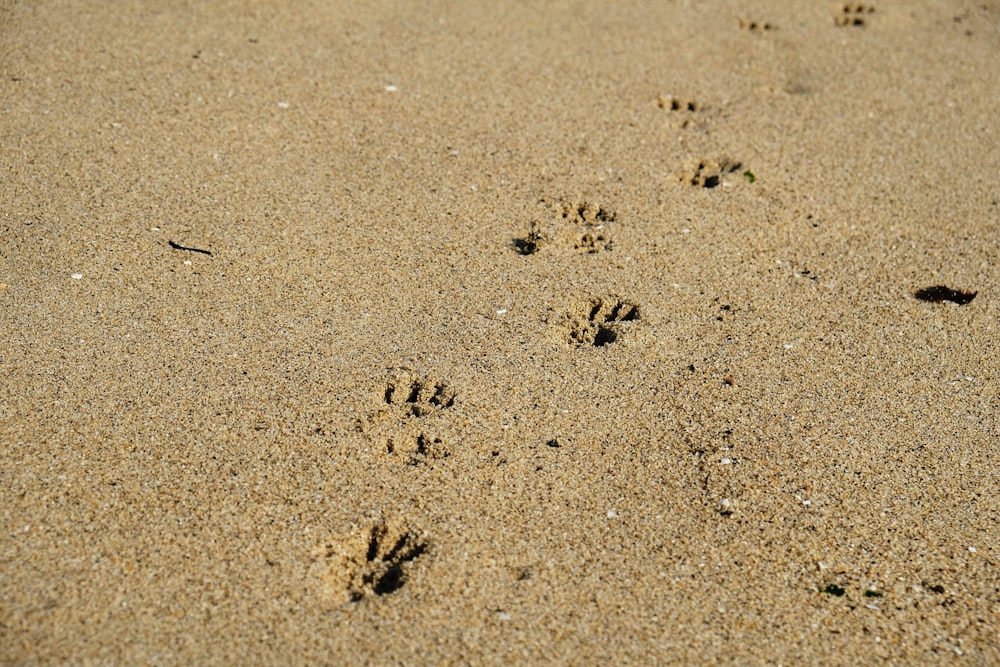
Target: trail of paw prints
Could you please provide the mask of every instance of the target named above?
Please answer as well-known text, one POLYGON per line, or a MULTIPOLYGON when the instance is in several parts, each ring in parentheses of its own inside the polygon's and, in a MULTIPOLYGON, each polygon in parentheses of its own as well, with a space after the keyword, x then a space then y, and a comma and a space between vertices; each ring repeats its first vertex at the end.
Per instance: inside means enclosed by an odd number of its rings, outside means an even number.
POLYGON ((532 221, 525 236, 514 239, 514 247, 520 255, 531 255, 547 247, 568 249, 585 254, 593 254, 611 250, 613 243, 611 233, 611 228, 617 219, 615 212, 607 206, 586 201, 554 203, 544 198, 541 203, 551 210, 545 219, 532 221))
POLYGON ((418 560, 427 554, 430 545, 423 535, 398 523, 381 521, 355 530, 346 535, 330 539, 317 546, 311 554, 315 576, 320 582, 325 594, 337 604, 360 601, 366 598, 386 596, 397 592, 407 583, 418 560))
POLYGON ((629 326, 641 319, 639 306, 614 296, 604 296, 591 298, 549 319, 555 327, 558 336, 573 347, 602 347, 614 343, 629 330, 629 326))
POLYGON ((357 423, 357 427, 375 446, 380 453, 393 460, 410 465, 420 465, 450 455, 451 451, 440 435, 435 434, 434 430, 441 430, 440 415, 454 405, 457 394, 446 383, 426 377, 415 375, 404 369, 395 369, 392 376, 380 389, 382 407, 357 423))
MULTIPOLYGON (((710 189, 726 183, 725 179, 729 175, 740 171, 743 166, 741 162, 727 158, 722 158, 717 160, 709 159, 701 159, 689 161, 681 170, 675 173, 674 178, 680 183, 694 187, 698 187, 710 189)), ((750 170, 744 170, 743 177, 749 182, 753 182, 757 179, 750 170)))
POLYGON ((835 25, 842 27, 861 27, 865 26, 867 17, 875 11, 874 7, 870 5, 859 3, 847 3, 840 6, 839 11, 835 14, 834 19, 835 25))

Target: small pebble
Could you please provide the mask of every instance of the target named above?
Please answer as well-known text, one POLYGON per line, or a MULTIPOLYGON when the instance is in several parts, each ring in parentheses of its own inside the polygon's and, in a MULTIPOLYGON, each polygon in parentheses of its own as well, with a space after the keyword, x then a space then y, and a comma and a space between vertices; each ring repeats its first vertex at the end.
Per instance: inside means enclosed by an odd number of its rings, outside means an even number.
POLYGON ((73 273, 71 276, 72 279, 78 280, 83 278, 83 274, 79 273, 73 273))

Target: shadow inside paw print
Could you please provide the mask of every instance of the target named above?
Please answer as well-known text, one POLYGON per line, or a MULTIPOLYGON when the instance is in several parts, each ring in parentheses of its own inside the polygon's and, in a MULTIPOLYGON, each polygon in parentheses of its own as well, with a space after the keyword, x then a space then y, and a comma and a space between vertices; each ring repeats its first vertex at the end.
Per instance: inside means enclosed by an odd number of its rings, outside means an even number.
POLYGON ((323 544, 313 551, 313 560, 322 568, 320 575, 337 601, 344 602, 358 602, 369 596, 383 596, 397 592, 407 583, 410 571, 414 562, 428 551, 429 544, 415 532, 393 524, 380 522, 363 530, 323 544))

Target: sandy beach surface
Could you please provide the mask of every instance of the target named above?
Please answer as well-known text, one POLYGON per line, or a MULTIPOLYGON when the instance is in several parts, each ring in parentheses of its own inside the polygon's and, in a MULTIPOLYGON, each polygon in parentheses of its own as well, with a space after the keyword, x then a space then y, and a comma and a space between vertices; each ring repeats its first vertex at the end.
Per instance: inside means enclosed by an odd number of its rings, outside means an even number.
POLYGON ((1000 186, 1000 5, 995 0, 616 2, 112 2, 0 0, 0 663, 14 665, 335 665, 1000 664, 1000 186))

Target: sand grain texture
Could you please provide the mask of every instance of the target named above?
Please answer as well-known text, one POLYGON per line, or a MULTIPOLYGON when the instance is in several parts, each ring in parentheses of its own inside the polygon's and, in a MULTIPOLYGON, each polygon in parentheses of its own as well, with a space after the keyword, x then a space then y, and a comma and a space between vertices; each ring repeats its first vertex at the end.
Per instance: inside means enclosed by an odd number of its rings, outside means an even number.
POLYGON ((1000 531, 998 510, 1000 143, 998 131, 1000 8, 995 2, 933 1, 864 5, 805 2, 740 2, 428 3, 37 3, 1 1, 0 13, 0 664, 997 664, 1000 660, 1000 531), (918 301, 914 291, 937 285, 978 293, 967 305, 918 301))

